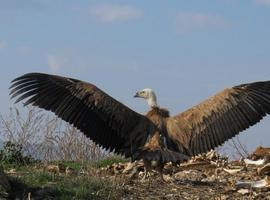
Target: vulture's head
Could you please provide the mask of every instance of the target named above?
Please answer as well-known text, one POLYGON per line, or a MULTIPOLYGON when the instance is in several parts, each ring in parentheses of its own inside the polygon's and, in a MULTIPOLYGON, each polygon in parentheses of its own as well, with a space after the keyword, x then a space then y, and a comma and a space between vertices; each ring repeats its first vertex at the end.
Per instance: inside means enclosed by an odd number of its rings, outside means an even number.
POLYGON ((137 92, 136 93, 134 96, 135 97, 143 98, 143 99, 147 100, 149 106, 151 107, 155 107, 159 106, 157 104, 157 100, 155 92, 151 89, 150 88, 146 88, 146 89, 141 90, 137 92))

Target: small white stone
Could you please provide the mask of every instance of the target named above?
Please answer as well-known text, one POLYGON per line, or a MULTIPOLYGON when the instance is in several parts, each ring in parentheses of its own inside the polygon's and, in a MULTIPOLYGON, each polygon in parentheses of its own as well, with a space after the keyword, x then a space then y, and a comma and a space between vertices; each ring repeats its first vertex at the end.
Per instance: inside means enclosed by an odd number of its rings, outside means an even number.
POLYGON ((243 195, 250 193, 249 192, 249 190, 247 189, 239 189, 237 192, 243 195))

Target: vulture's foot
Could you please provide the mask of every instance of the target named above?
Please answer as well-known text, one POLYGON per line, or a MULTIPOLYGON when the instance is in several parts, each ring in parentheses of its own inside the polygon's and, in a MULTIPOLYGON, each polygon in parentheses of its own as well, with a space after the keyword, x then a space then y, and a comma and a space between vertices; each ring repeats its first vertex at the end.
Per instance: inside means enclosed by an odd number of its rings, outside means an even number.
POLYGON ((150 168, 149 170, 146 166, 145 168, 145 172, 143 177, 142 180, 144 183, 147 179, 147 177, 150 177, 150 168))
POLYGON ((144 159, 146 160, 142 160, 144 161, 144 165, 145 173, 142 179, 142 181, 146 181, 147 177, 151 178, 150 177, 150 172, 153 170, 157 171, 159 175, 162 182, 166 182, 166 180, 164 178, 163 173, 164 163, 161 163, 157 161, 151 161, 144 159))

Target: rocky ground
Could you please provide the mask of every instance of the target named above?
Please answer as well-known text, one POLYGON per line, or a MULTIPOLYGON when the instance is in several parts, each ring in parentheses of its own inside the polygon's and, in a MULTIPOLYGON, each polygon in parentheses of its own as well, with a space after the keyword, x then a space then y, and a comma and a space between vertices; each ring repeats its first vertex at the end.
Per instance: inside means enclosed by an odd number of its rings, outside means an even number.
MULTIPOLYGON (((155 171, 146 180, 142 180, 144 171, 142 162, 130 163, 116 163, 105 167, 88 169, 84 171, 79 172, 71 168, 66 168, 60 165, 50 165, 42 168, 54 174, 63 174, 60 176, 80 176, 97 177, 114 185, 113 189, 106 194, 106 198, 96 195, 97 199, 187 199, 214 199, 218 200, 233 199, 270 199, 270 178, 267 177, 270 173, 270 165, 267 155, 256 156, 256 161, 247 159, 234 161, 229 162, 227 158, 218 155, 213 151, 206 154, 192 158, 188 163, 183 163, 179 166, 174 166, 168 163, 165 167, 164 182, 155 171)), ((2 191, 12 187, 8 182, 5 174, 1 171, 0 176, 0 188, 2 191)), ((17 176, 15 172, 6 171, 7 176, 17 176)), ((30 199, 38 199, 34 196, 31 196, 30 199)), ((56 195, 53 199, 57 199, 56 195)), ((255 158, 251 156, 250 158, 255 158)))
POLYGON ((232 199, 270 199, 270 178, 266 175, 270 174, 270 168, 266 158, 258 159, 259 166, 257 162, 253 163, 248 163, 252 160, 234 161, 228 162, 227 158, 221 157, 212 151, 205 155, 196 157, 187 163, 184 163, 179 166, 173 166, 169 164, 166 167, 164 176, 165 182, 161 180, 157 173, 153 173, 146 181, 142 181, 142 177, 144 173, 142 163, 115 164, 106 168, 100 169, 104 173, 110 174, 116 179, 124 176, 126 182, 124 182, 122 186, 125 193, 124 199, 208 199, 215 199, 219 200, 232 199))

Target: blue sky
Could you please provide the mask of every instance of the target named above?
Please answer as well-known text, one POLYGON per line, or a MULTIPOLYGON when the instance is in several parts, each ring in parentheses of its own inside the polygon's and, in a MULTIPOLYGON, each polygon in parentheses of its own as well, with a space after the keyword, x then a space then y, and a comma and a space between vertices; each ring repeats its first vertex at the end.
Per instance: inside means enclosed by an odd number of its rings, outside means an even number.
MULTIPOLYGON (((172 114, 176 114, 196 104, 226 87, 259 80, 270 80, 270 0, 173 0, 169 1, 159 0, 139 0, 133 1, 123 0, 93 1, 79 0, 75 1, 67 0, 0 0, 0 71, 1 75, 0 84, 0 110, 2 114, 8 113, 8 107, 13 104, 9 101, 8 92, 9 83, 13 78, 28 72, 45 72, 69 76, 94 83, 112 96, 139 112, 147 112, 147 105, 142 101, 132 97, 135 91, 142 88, 151 87, 156 91, 160 105, 169 109, 172 114)), ((270 117, 259 124, 241 134, 241 140, 251 149, 258 145, 270 145, 270 117)))

